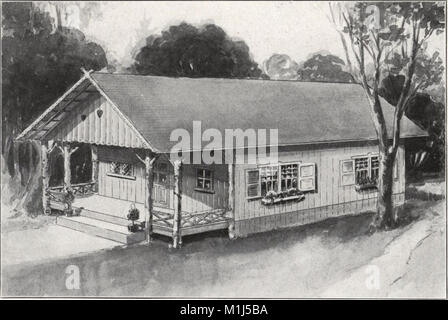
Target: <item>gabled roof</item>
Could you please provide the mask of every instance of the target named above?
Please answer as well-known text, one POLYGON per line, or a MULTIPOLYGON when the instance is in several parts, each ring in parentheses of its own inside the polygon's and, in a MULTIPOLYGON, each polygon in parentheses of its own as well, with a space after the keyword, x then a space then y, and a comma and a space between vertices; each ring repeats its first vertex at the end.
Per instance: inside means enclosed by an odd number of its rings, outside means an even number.
MULTIPOLYGON (((278 129, 279 145, 296 145, 314 143, 358 140, 376 140, 377 136, 370 115, 369 105, 362 87, 356 84, 255 80, 193 78, 176 78, 95 73, 92 76, 105 92, 120 108, 122 112, 128 116, 145 138, 159 150, 167 151, 178 142, 169 142, 170 134, 174 129, 183 128, 191 133, 193 121, 201 119, 202 129, 215 128, 222 132, 226 129, 278 129)), ((405 117, 403 117, 401 137, 409 137, 426 135, 426 133, 405 117)), ((392 132, 394 107, 382 100, 389 132, 392 132)))
MULTIPOLYGON (((178 141, 170 142, 170 135, 173 130, 183 128, 191 133, 193 121, 201 120, 203 131, 208 128, 215 128, 224 133, 224 129, 278 129, 278 141, 280 146, 349 141, 377 140, 367 99, 361 86, 356 84, 284 81, 225 79, 197 78, 174 78, 98 73, 91 73, 91 78, 130 121, 146 140, 159 152, 168 152, 178 141)), ((401 127, 401 138, 423 136, 428 135, 407 118, 403 117, 401 127)), ((389 134, 392 130, 394 108, 383 100, 382 102, 389 134)))

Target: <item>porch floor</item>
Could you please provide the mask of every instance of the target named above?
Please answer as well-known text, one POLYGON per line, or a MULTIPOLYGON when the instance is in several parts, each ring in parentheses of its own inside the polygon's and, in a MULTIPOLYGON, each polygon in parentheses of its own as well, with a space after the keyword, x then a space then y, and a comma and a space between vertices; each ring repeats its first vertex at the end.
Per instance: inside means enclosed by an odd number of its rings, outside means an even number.
MULTIPOLYGON (((76 197, 72 204, 72 207, 77 208, 83 208, 88 210, 97 212, 102 213, 106 213, 113 216, 118 217, 125 219, 132 203, 132 202, 93 194, 88 196, 76 197)), ((139 203, 135 203, 135 207, 140 211, 139 221, 144 221, 145 217, 143 213, 145 212, 145 208, 143 204, 139 203)))
MULTIPOLYGON (((82 218, 85 217, 89 220, 95 219, 104 222, 108 230, 115 229, 117 232, 127 228, 129 222, 126 216, 133 202, 129 201, 106 197, 94 193, 89 195, 77 196, 73 202, 72 207, 75 211, 79 209, 81 217, 74 217, 74 220, 81 222, 82 218), (115 224, 117 228, 111 228, 111 224, 115 224)), ((182 211, 181 218, 181 235, 189 235, 228 228, 230 219, 227 215, 225 209, 212 209, 201 212, 190 212, 182 211)), ((174 209, 153 206, 153 233, 171 237, 173 233, 173 223, 174 209)), ((134 203, 136 207, 140 212, 139 222, 145 222, 145 208, 144 204, 138 203, 134 203)), ((94 225, 101 227, 101 223, 94 225)))

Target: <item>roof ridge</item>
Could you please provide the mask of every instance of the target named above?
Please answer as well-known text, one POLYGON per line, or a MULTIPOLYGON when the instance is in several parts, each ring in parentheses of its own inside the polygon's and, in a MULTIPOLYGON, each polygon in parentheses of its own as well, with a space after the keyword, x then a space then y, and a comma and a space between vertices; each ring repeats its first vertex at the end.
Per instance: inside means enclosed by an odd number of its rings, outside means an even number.
POLYGON ((91 75, 99 74, 99 75, 122 76, 127 76, 139 78, 149 78, 168 79, 189 80, 208 81, 212 80, 233 81, 253 81, 277 83, 295 83, 293 84, 301 83, 318 84, 341 85, 353 85, 360 86, 360 84, 353 82, 340 82, 318 81, 304 81, 296 80, 276 79, 278 80, 272 79, 248 78, 226 78, 222 77, 218 78, 214 77, 172 77, 168 76, 148 75, 140 75, 128 73, 113 73, 98 71, 94 71, 91 75))

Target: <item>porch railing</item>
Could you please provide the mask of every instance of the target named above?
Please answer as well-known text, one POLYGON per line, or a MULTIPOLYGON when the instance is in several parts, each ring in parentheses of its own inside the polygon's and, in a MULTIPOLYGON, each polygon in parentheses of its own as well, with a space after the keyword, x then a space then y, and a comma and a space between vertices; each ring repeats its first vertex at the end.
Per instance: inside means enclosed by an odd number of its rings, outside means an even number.
MULTIPOLYGON (((182 212, 181 219, 181 228, 188 227, 194 227, 194 226, 210 224, 218 222, 223 222, 229 220, 226 214, 228 210, 223 208, 221 209, 214 209, 197 212, 182 212)), ((165 212, 155 211, 153 213, 153 224, 157 224, 163 226, 173 228, 173 222, 174 214, 165 212)))
MULTIPOLYGON (((73 193, 74 196, 79 196, 88 195, 96 193, 97 188, 96 187, 96 182, 86 182, 88 183, 83 183, 75 184, 71 185, 71 189, 73 193)), ((64 186, 58 186, 54 187, 50 187, 49 190, 49 194, 50 200, 56 201, 58 200, 56 196, 59 192, 60 194, 64 193, 64 186)))

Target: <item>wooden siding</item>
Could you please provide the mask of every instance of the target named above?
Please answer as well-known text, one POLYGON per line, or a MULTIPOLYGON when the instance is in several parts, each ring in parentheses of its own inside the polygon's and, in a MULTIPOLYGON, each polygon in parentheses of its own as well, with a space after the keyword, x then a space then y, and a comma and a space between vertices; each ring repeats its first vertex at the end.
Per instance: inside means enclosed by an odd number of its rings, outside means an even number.
MULTIPOLYGON (((312 146, 297 150, 287 150, 279 152, 279 162, 302 161, 316 164, 316 182, 317 188, 315 192, 306 193, 304 201, 296 202, 292 201, 268 206, 264 206, 259 199, 250 200, 246 199, 246 188, 245 173, 247 169, 256 168, 256 165, 237 165, 235 172, 235 221, 241 220, 252 219, 286 213, 303 211, 304 210, 331 206, 331 211, 329 216, 336 216, 348 211, 350 204, 356 203, 356 210, 361 211, 370 204, 368 203, 377 197, 377 192, 373 191, 361 192, 356 192, 354 185, 346 186, 341 186, 340 177, 340 164, 341 160, 351 159, 352 156, 364 155, 371 153, 378 152, 377 146, 371 145, 347 145, 349 146, 319 148, 318 146, 312 146)), ((405 186, 404 157, 404 147, 400 146, 397 157, 398 164, 398 179, 394 182, 393 193, 398 194, 404 193, 405 186)))
POLYGON ((227 165, 224 164, 220 165, 183 165, 183 180, 182 209, 185 211, 192 212, 203 211, 211 209, 226 208, 228 203, 228 170, 227 165), (213 170, 214 180, 214 193, 209 193, 195 190, 196 184, 196 172, 198 168, 205 168, 213 170))
POLYGON ((98 178, 98 191, 99 195, 140 203, 145 203, 145 173, 144 166, 135 155, 134 150, 115 147, 108 147, 100 146, 98 149, 98 159, 99 163, 98 178), (107 175, 110 170, 110 163, 111 161, 131 163, 133 167, 133 175, 136 179, 133 180, 107 175))
MULTIPOLYGON (((98 151, 99 167, 99 186, 98 191, 99 195, 130 201, 143 204, 146 198, 145 179, 145 172, 143 164, 136 158, 132 150, 118 148, 100 147, 98 151), (131 180, 107 175, 111 161, 125 162, 133 164, 133 168, 135 180, 131 180)), ((196 182, 196 169, 205 166, 195 165, 183 165, 183 179, 182 210, 188 212, 198 212, 213 209, 224 208, 227 206, 228 190, 227 165, 217 165, 207 166, 208 169, 212 169, 214 173, 214 193, 206 193, 195 190, 196 182)), ((174 210, 173 166, 170 163, 168 167, 169 191, 169 208, 174 210)), ((165 160, 157 160, 155 166, 161 161, 167 162, 165 160)), ((157 202, 153 204, 157 207, 157 202)))
MULTIPOLYGON (((355 215, 361 213, 375 210, 376 206, 376 198, 370 198, 367 200, 360 200, 352 202, 302 210, 266 216, 262 216, 250 219, 235 221, 235 234, 241 238, 250 234, 283 228, 304 225, 324 220, 330 218, 349 215, 355 215)), ((394 205, 399 206, 404 204, 404 193, 393 194, 394 205)))
MULTIPOLYGON (((246 188, 245 173, 247 169, 256 168, 256 165, 235 165, 235 220, 240 222, 240 227, 247 224, 246 220, 260 221, 261 225, 268 224, 264 227, 258 225, 257 230, 264 230, 269 227, 269 220, 273 223, 272 227, 287 225, 289 220, 293 225, 298 221, 309 222, 313 219, 329 218, 352 213, 357 213, 371 209, 376 202, 377 192, 373 191, 361 192, 356 192, 354 185, 342 186, 340 180, 340 164, 342 160, 377 152, 377 147, 373 145, 348 145, 337 147, 310 147, 294 150, 284 150, 279 153, 279 162, 289 162, 298 161, 316 163, 316 184, 318 189, 314 192, 306 193, 305 200, 301 202, 289 202, 267 206, 261 204, 260 199, 250 200, 246 199, 246 188), (300 216, 294 217, 301 212, 310 216, 306 219, 300 216)), ((122 148, 100 147, 98 151, 99 165, 99 194, 105 196, 143 204, 146 198, 144 169, 143 165, 135 156, 132 150, 122 148), (108 176, 109 164, 112 160, 133 163, 135 180, 131 180, 108 176)), ((195 212, 227 207, 228 197, 228 164, 205 166, 207 165, 188 165, 183 165, 183 181, 182 210, 188 212, 195 212), (196 170, 202 167, 212 169, 214 173, 214 193, 209 193, 195 190, 196 184, 196 170)), ((398 169, 398 178, 394 182, 394 192, 396 198, 404 195, 405 185, 404 158, 404 149, 401 144, 397 155, 398 169)), ((174 209, 173 168, 169 164, 170 197, 169 208, 174 209)))
POLYGON ((141 139, 136 129, 132 127, 125 122, 124 118, 104 97, 97 94, 93 94, 88 98, 79 103, 63 121, 49 134, 48 139, 67 142, 81 142, 102 145, 127 147, 132 148, 144 148, 146 142, 141 139), (103 113, 101 117, 98 116, 97 111, 101 109, 103 113), (82 121, 82 116, 86 117, 82 121))

